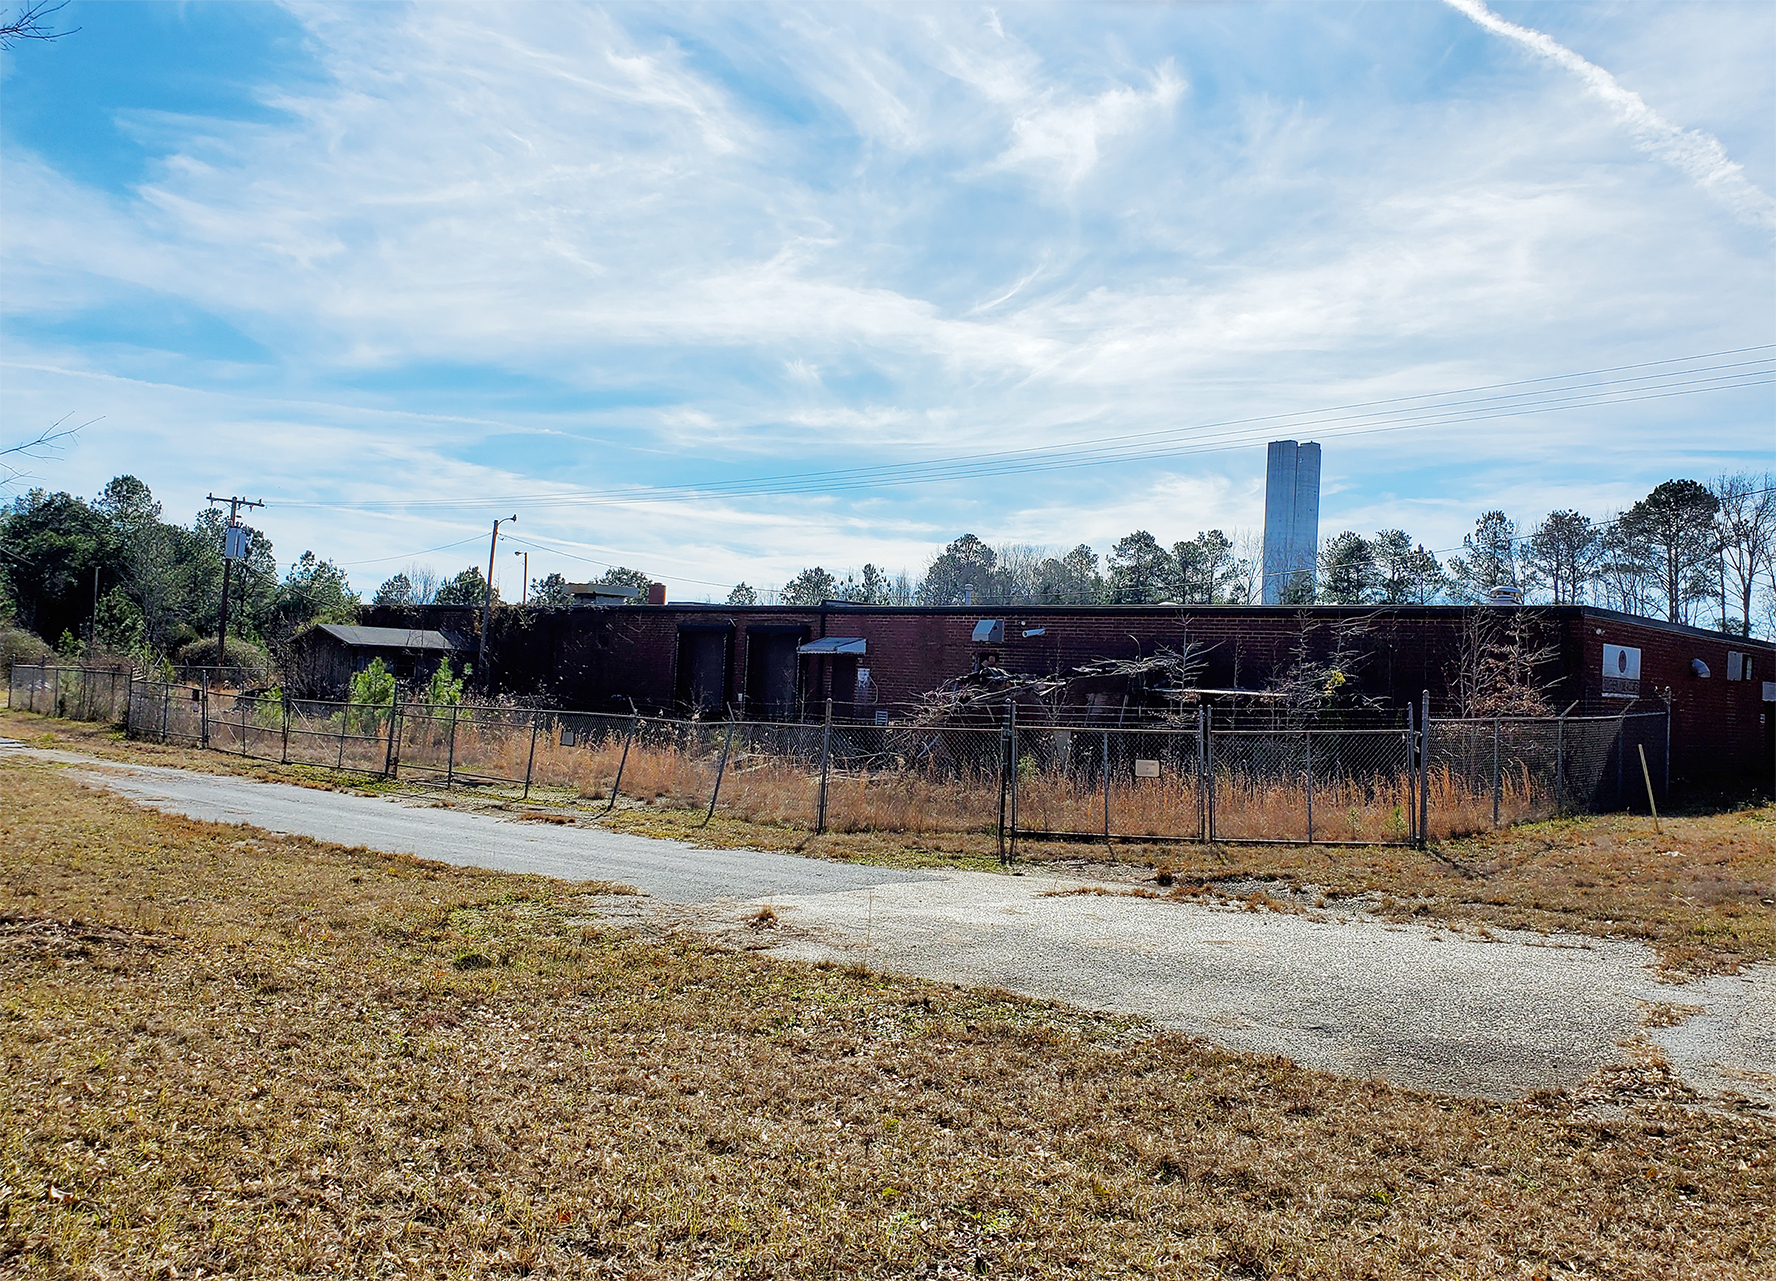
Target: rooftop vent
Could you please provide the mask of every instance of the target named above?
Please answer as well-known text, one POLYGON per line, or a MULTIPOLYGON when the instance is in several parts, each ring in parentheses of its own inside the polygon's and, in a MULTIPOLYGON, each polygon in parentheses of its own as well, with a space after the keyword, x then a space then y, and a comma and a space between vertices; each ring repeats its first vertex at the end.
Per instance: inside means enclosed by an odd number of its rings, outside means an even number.
POLYGON ((1490 599, 1488 603, 1495 606, 1520 606, 1524 604, 1524 594, 1522 588, 1511 585, 1499 585, 1494 588, 1490 599))

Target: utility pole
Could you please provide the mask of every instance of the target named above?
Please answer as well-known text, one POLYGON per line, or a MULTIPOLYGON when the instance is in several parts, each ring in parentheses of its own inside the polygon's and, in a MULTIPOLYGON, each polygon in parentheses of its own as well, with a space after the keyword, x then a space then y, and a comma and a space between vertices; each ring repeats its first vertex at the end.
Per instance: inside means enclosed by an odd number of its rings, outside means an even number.
POLYGON ((242 508, 250 509, 265 506, 263 502, 233 496, 225 498, 211 494, 206 497, 211 504, 226 502, 230 505, 229 521, 225 530, 223 587, 218 632, 218 667, 226 665, 226 640, 232 564, 236 560, 245 560, 247 553, 245 533, 240 528, 238 516, 242 508))
POLYGON ((516 514, 507 518, 496 519, 492 526, 484 608, 478 646, 476 676, 483 689, 488 688, 488 679, 485 659, 488 633, 491 620, 491 607, 493 596, 493 577, 499 527, 501 523, 516 523, 516 514))
POLYGON ((86 661, 89 666, 93 663, 96 641, 96 613, 99 600, 99 587, 100 567, 95 564, 94 569, 93 598, 93 609, 89 621, 89 633, 87 647, 86 661))
POLYGON ((521 587, 521 605, 527 604, 528 581, 528 551, 520 551, 512 553, 516 556, 523 558, 523 581, 521 587))

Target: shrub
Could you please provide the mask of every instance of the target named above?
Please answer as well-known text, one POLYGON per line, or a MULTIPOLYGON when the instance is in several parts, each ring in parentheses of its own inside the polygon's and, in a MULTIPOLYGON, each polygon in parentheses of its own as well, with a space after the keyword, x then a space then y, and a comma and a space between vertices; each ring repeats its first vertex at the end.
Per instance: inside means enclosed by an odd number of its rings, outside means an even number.
POLYGON ((33 633, 16 627, 0 626, 0 667, 9 679, 13 663, 33 664, 42 662, 51 656, 51 647, 33 633))
MULTIPOLYGON (((265 650, 258 645, 240 638, 229 637, 226 654, 226 667, 240 669, 244 684, 260 684, 270 676, 271 662, 265 650)), ((189 669, 221 666, 219 645, 215 637, 204 637, 188 643, 176 651, 172 659, 177 667, 189 669)))

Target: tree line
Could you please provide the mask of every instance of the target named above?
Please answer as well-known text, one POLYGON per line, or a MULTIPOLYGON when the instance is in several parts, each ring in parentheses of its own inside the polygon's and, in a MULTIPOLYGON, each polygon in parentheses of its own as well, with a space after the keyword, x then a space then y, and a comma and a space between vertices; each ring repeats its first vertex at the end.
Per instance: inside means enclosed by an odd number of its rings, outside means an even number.
MULTIPOLYGON (((1347 529, 1323 540, 1314 574, 1301 574, 1281 588, 1284 604, 1425 604, 1487 601, 1500 587, 1516 588, 1530 602, 1583 603, 1742 633, 1776 634, 1776 476, 1746 472, 1702 481, 1670 479, 1621 512, 1596 518, 1572 509, 1555 510, 1524 527, 1501 509, 1486 511, 1447 557, 1395 527, 1366 535, 1347 529)), ((0 509, 0 658, 41 654, 48 645, 67 656, 89 650, 132 658, 141 666, 212 662, 221 598, 225 516, 212 506, 185 524, 167 520, 147 485, 134 476, 119 476, 92 501, 35 487, 0 509)), ((990 545, 971 532, 946 545, 916 577, 870 564, 841 577, 817 565, 803 570, 774 593, 738 583, 728 603, 810 605, 826 600, 892 605, 1252 604, 1263 596, 1262 540, 1255 533, 1212 529, 1166 545, 1147 529, 1124 535, 1103 558, 1086 543, 1065 551, 1022 544, 990 545)), ((250 554, 236 566, 230 604, 231 658, 247 662, 280 660, 294 635, 317 622, 356 622, 362 602, 339 567, 309 550, 280 569, 270 539, 250 526, 250 554)), ((448 578, 412 564, 379 586, 373 604, 481 604, 488 594, 484 572, 473 565, 448 578)), ((528 584, 529 603, 544 608, 571 605, 570 584, 553 572, 528 584)), ((646 591, 651 575, 619 565, 597 581, 646 591)))
MULTIPOLYGON (((1346 529, 1323 540, 1314 573, 1299 573, 1278 588, 1282 604, 1455 604, 1491 601, 1500 587, 1515 589, 1530 603, 1581 603, 1736 632, 1776 633, 1776 475, 1740 473, 1705 483, 1686 479, 1667 480, 1624 511, 1596 518, 1572 509, 1555 510, 1525 528, 1500 508, 1482 513, 1460 547, 1441 555, 1396 527, 1365 535, 1346 529)), ((845 602, 932 605, 1255 604, 1264 598, 1262 538, 1254 532, 1211 529, 1167 546, 1146 529, 1119 538, 1105 558, 1083 543, 1069 551, 1019 544, 993 546, 969 532, 935 554, 918 579, 869 566, 842 579, 820 566, 804 569, 774 594, 739 583, 728 596, 728 604, 845 602)))
MULTIPOLYGON (((147 483, 129 474, 112 479, 93 501, 35 487, 0 508, 0 658, 40 658, 48 646, 67 658, 92 652, 133 660, 139 667, 213 663, 222 596, 225 514, 213 507, 200 511, 188 525, 166 520, 147 483)), ((250 667, 280 660, 291 638, 315 622, 355 622, 360 601, 340 568, 309 550, 280 570, 270 538, 249 526, 249 556, 233 567, 229 605, 229 662, 250 667)))

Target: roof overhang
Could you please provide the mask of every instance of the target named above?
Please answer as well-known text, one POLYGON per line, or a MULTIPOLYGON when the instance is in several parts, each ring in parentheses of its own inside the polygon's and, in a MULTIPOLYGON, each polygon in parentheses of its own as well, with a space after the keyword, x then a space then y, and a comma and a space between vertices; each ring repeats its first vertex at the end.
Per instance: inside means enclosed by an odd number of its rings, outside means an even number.
POLYGON ((867 653, 866 639, 859 637, 823 637, 805 643, 798 647, 798 653, 804 655, 827 656, 841 655, 862 656, 867 653))

